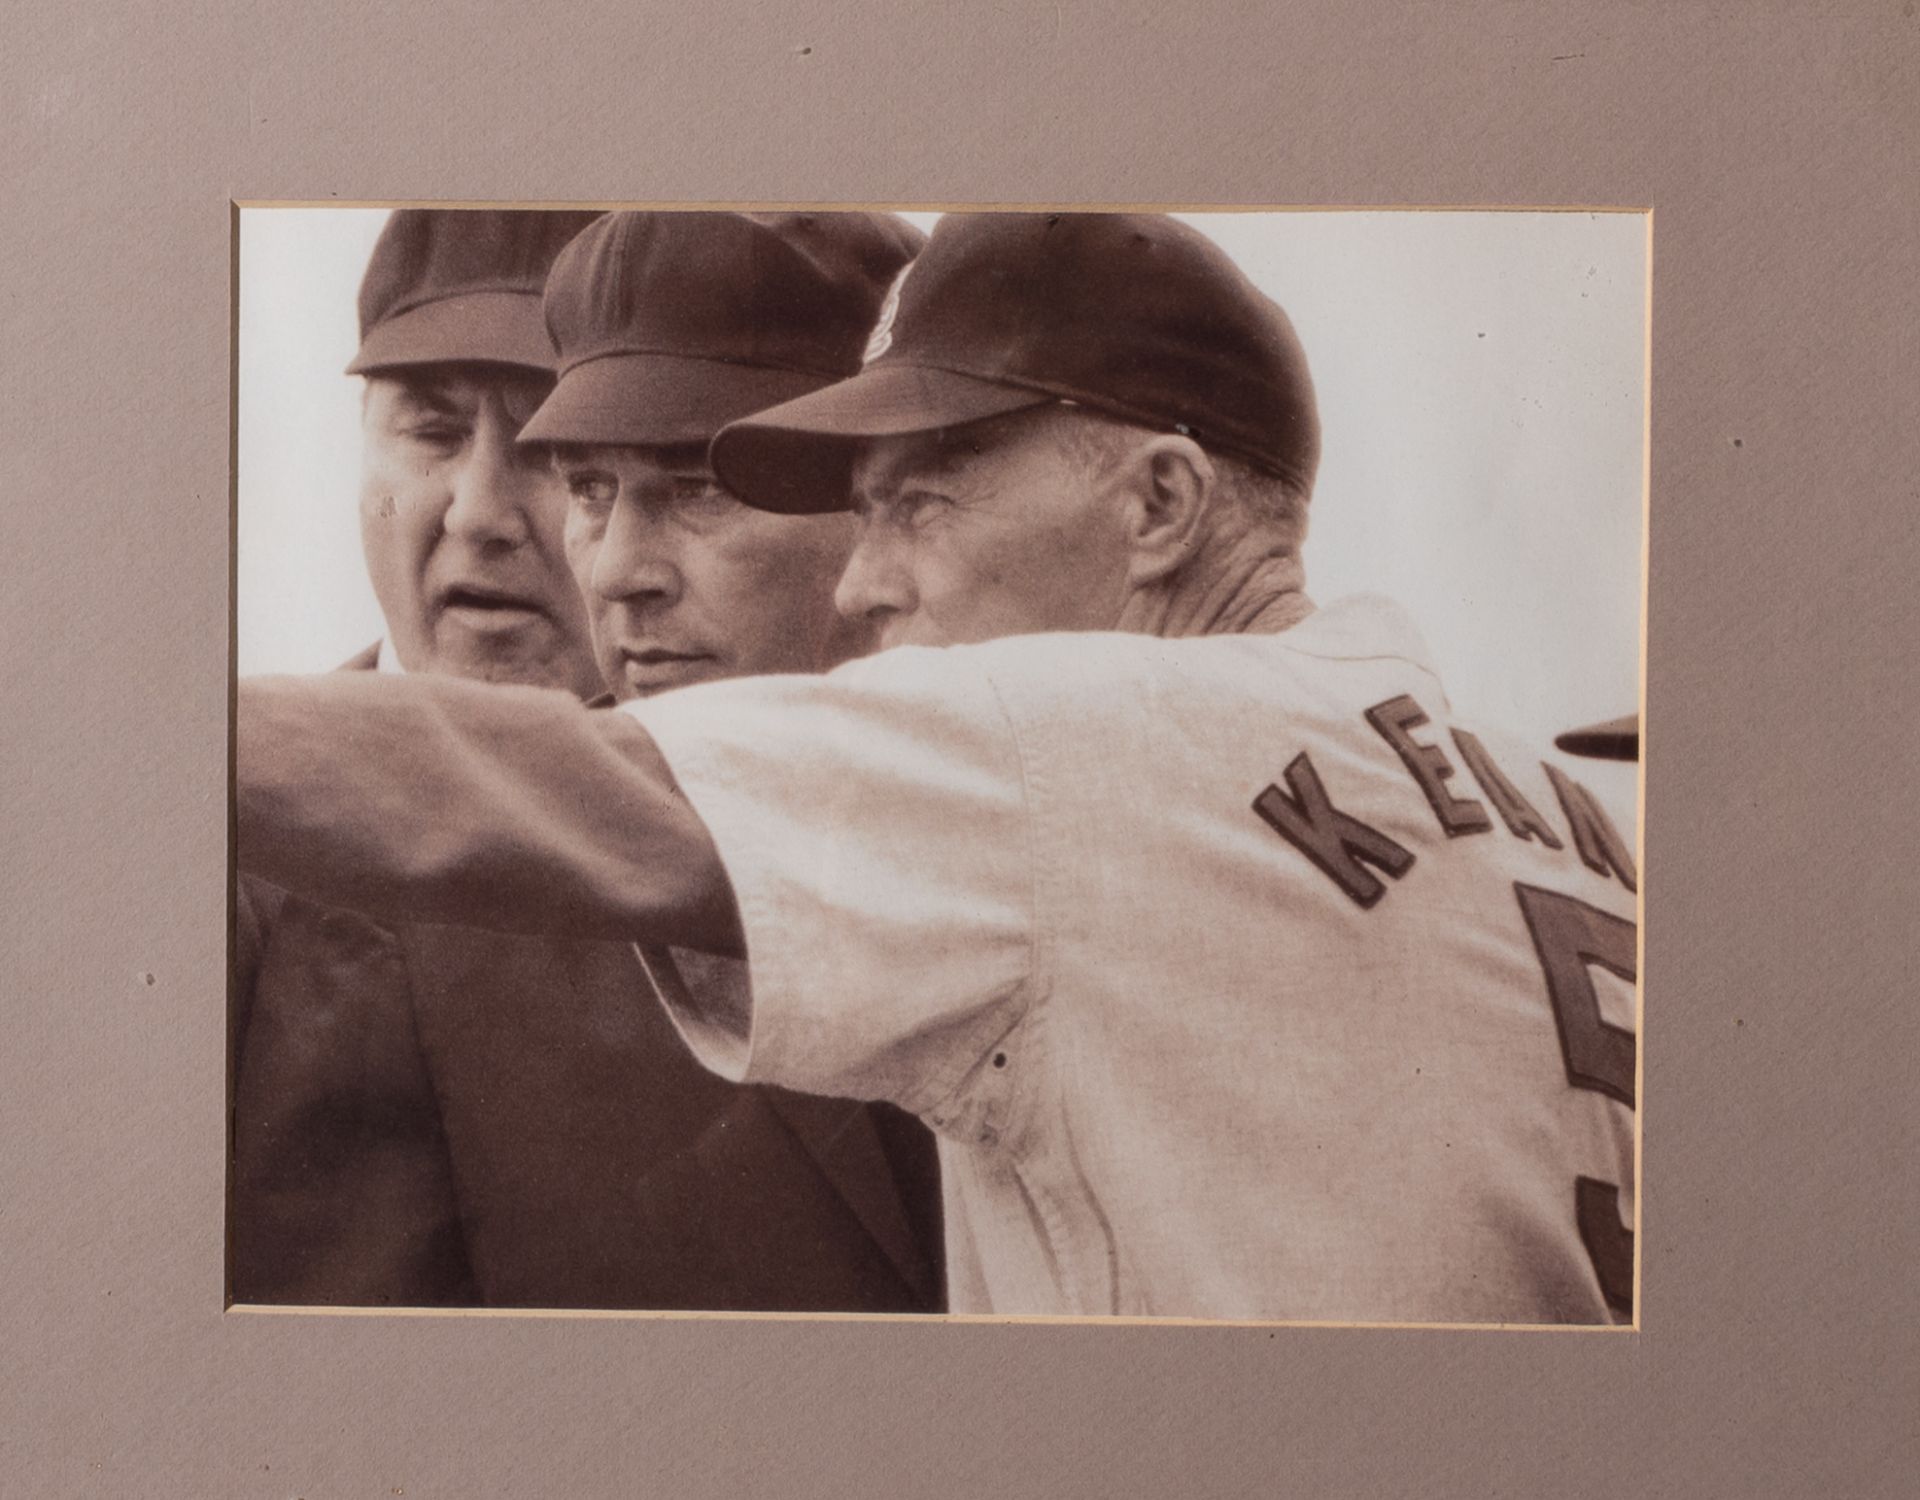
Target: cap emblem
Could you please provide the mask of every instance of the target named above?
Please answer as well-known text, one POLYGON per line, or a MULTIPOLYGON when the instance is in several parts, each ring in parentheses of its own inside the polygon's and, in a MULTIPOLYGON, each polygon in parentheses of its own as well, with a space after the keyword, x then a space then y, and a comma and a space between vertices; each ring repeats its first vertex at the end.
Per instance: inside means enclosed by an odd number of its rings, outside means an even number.
POLYGON ((900 301, 902 286, 913 265, 910 260, 896 275, 879 310, 878 319, 862 354, 862 366, 869 364, 887 351, 892 342, 892 332, 900 301))

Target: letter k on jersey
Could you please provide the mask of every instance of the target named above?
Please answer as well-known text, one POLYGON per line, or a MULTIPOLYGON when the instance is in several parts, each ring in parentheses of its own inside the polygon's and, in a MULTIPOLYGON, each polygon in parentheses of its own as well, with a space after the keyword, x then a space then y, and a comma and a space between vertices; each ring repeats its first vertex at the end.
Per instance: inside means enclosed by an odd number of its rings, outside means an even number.
POLYGON ((1398 880, 1415 863, 1415 855, 1388 836, 1333 807, 1307 753, 1301 752, 1283 773, 1292 795, 1270 784, 1253 803, 1258 814, 1332 879, 1361 907, 1370 908, 1384 895, 1386 886, 1364 866, 1370 864, 1398 880))

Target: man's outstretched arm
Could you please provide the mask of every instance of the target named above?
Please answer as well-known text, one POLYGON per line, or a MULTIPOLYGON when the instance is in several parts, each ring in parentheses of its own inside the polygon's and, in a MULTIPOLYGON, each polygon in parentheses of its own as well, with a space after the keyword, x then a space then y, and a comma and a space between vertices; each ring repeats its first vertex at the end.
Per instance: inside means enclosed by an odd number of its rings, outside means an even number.
POLYGON ((313 677, 244 679, 237 685, 235 765, 239 866, 290 890, 385 918, 660 943, 738 956, 743 944, 735 901, 708 831, 676 788, 671 774, 648 732, 628 714, 588 711, 563 693, 432 678, 345 673, 313 677))

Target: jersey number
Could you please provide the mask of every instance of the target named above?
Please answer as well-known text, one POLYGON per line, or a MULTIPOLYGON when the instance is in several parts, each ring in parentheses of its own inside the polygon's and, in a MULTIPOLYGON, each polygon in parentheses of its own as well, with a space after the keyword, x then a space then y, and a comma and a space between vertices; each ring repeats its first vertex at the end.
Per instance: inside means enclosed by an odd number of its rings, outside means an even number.
MULTIPOLYGON (((1597 964, 1630 984, 1637 983, 1636 930, 1634 924, 1563 894, 1515 882, 1516 895, 1542 965, 1570 1084, 1609 1095, 1633 1109, 1635 1102, 1635 1034, 1602 1018, 1590 965, 1597 964)), ((1632 1301, 1633 1232, 1621 1223, 1618 1186, 1580 1175, 1575 1182, 1575 1220, 1607 1303, 1630 1314, 1632 1301)))

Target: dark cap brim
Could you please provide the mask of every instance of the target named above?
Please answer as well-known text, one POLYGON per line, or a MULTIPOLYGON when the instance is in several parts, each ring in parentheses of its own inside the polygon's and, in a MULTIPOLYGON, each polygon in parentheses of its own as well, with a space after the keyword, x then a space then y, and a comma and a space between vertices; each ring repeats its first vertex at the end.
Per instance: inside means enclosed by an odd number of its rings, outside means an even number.
POLYGON ((602 355, 565 369, 549 396, 518 436, 521 442, 645 446, 705 444, 727 423, 820 389, 832 379, 822 374, 665 353, 602 355))
POLYGON ((733 494, 756 508, 792 515, 850 509, 851 461, 863 440, 950 428, 1057 400, 1049 393, 902 362, 874 365, 855 376, 729 425, 715 437, 710 455, 716 475, 733 494))
POLYGON ((1631 761, 1639 758, 1639 719, 1637 714, 1567 732, 1557 737, 1555 743, 1558 748, 1568 753, 1596 758, 1631 761))
POLYGON ((385 369, 435 364, 480 363, 517 366, 551 374, 558 361, 544 322, 538 294, 507 291, 483 291, 437 298, 380 321, 368 330, 353 361, 347 367, 347 374, 373 374, 385 369))

